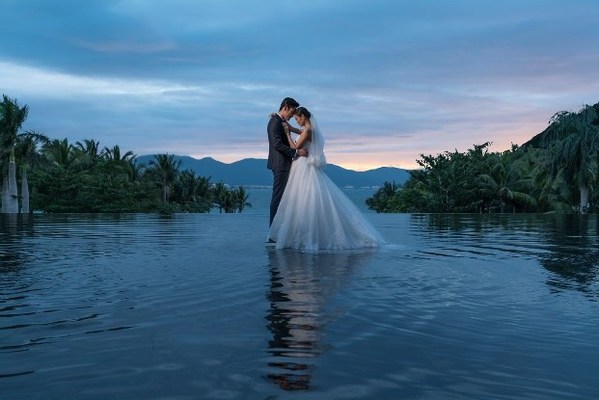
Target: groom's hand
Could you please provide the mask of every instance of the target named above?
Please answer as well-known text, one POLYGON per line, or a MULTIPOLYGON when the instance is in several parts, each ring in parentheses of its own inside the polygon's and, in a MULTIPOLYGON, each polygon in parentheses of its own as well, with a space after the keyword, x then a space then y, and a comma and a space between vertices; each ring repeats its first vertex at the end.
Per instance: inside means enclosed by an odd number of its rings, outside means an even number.
POLYGON ((308 151, 306 149, 302 148, 301 148, 297 150, 297 154, 298 156, 307 157, 308 155, 308 151))

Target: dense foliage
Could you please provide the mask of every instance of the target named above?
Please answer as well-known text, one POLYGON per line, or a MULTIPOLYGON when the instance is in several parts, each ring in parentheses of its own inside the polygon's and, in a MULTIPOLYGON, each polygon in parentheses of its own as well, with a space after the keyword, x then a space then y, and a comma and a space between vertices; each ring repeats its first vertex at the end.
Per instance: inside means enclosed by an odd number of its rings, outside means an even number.
MULTIPOLYGON (((159 154, 147 165, 137 164, 135 155, 129 151, 122 154, 119 146, 100 148, 99 142, 88 140, 71 144, 67 140, 49 139, 36 131, 19 132, 30 110, 4 95, 0 107, 0 176, 2 180, 2 212, 29 212, 33 210, 53 212, 208 212, 213 208, 223 212, 241 212, 250 205, 249 196, 243 187, 230 188, 223 183, 211 183, 209 177, 196 176, 192 170, 182 171, 172 155, 159 154)), ((576 112, 559 112, 553 116, 547 129, 520 147, 515 145, 505 152, 489 152, 490 142, 474 146, 465 152, 449 151, 436 155, 421 155, 417 162, 421 168, 413 171, 403 187, 387 181, 367 202, 368 207, 378 212, 426 212, 445 213, 468 212, 596 212, 599 196, 596 186, 599 170, 599 103, 576 112)))
POLYGON ((393 183, 386 182, 367 202, 368 207, 378 212, 419 212, 442 213, 495 212, 556 212, 575 213, 597 212, 599 201, 599 191, 595 190, 599 172, 599 103, 592 106, 585 106, 578 112, 559 112, 553 116, 547 129, 520 147, 515 145, 505 152, 489 152, 490 142, 474 146, 465 152, 445 152, 435 156, 423 154, 417 162, 421 168, 412 172, 407 182, 401 187, 393 183))
POLYGON ((101 148, 99 142, 90 139, 72 144, 67 140, 49 139, 43 135, 33 132, 17 133, 29 112, 26 106, 20 107, 17 102, 4 96, 0 109, 0 172, 3 182, 3 206, 18 197, 22 205, 21 212, 36 210, 48 212, 208 212, 212 209, 217 209, 221 212, 240 212, 251 205, 248 201, 249 196, 244 187, 230 188, 221 182, 212 184, 209 177, 196 176, 192 170, 182 170, 173 155, 163 154, 156 155, 147 165, 137 164, 135 155, 129 151, 123 153, 118 146, 101 148), (15 181, 17 164, 21 172, 18 177, 22 191, 21 196, 7 190, 10 174, 15 181))
POLYGON ((220 212, 241 212, 248 205, 248 195, 243 187, 230 188, 222 183, 211 184, 210 178, 195 175, 191 170, 181 171, 173 155, 159 154, 147 165, 136 164, 135 157, 131 152, 126 152, 122 157, 118 146, 98 152, 98 143, 91 140, 71 146, 66 139, 51 141, 42 147, 42 161, 39 167, 33 170, 30 179, 33 188, 32 195, 32 208, 50 212, 208 212, 213 208, 218 208, 220 212))

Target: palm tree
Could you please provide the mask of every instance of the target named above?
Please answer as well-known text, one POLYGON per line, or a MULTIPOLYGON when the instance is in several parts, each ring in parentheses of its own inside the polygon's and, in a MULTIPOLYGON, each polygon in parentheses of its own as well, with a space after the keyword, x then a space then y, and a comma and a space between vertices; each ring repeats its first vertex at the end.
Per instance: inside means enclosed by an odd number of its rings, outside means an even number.
POLYGON ((81 152, 85 154, 89 157, 91 161, 96 161, 101 155, 99 147, 99 142, 92 139, 87 139, 82 142, 79 141, 75 143, 74 148, 81 152))
POLYGON ((0 104, 0 158, 3 160, 8 160, 17 139, 18 131, 26 119, 29 111, 28 106, 20 107, 15 99, 11 99, 4 95, 3 96, 3 100, 0 104))
POLYGON ((49 139, 45 136, 35 132, 29 131, 22 134, 17 137, 17 142, 15 146, 15 153, 20 161, 21 175, 21 213, 29 213, 29 189, 28 176, 27 174, 28 168, 34 167, 39 164, 41 158, 37 148, 38 144, 45 144, 49 142, 49 139))
POLYGON ((218 182, 213 186, 212 190, 214 194, 213 198, 214 198, 215 205, 219 208, 219 212, 222 213, 223 211, 226 213, 230 213, 234 211, 236 207, 236 201, 232 193, 223 182, 218 182))
POLYGON ((16 165, 14 157, 14 149, 11 153, 8 166, 8 172, 7 183, 6 187, 7 193, 5 197, 6 201, 6 204, 3 208, 3 213, 14 214, 18 213, 19 209, 18 202, 18 195, 16 175, 16 165))
POLYGON ((103 149, 101 154, 103 161, 108 173, 109 179, 113 177, 123 177, 132 182, 138 181, 140 168, 135 163, 136 156, 132 151, 128 151, 121 155, 121 150, 117 144, 111 148, 106 147, 103 149))
POLYGON ((23 173, 21 182, 22 186, 22 191, 25 195, 23 199, 24 200, 23 209, 28 213, 29 205, 29 190, 26 173, 27 165, 27 158, 31 157, 31 149, 35 150, 35 146, 31 146, 31 140, 40 139, 46 139, 41 135, 34 132, 26 132, 19 135, 19 130, 27 118, 29 111, 29 106, 20 107, 16 99, 10 99, 6 95, 2 95, 2 102, 0 102, 0 177, 3 183, 2 188, 2 212, 18 212, 19 208, 18 203, 18 191, 16 185, 17 162, 23 160, 21 166, 23 173), (20 143, 24 143, 17 151, 15 155, 15 149, 20 143), (30 140, 29 144, 26 143, 26 138, 30 140))
POLYGON ((531 148, 527 149, 527 157, 532 164, 528 166, 532 172, 533 177, 533 190, 534 196, 539 200, 539 211, 551 211, 569 213, 575 212, 578 208, 578 199, 573 196, 572 187, 564 177, 563 169, 556 172, 552 170, 556 152, 558 152, 559 143, 554 143, 548 148, 531 148))
MULTIPOLYGON (((84 207, 80 207, 81 203, 73 207, 73 204, 77 203, 80 194, 84 188, 83 176, 89 163, 86 155, 76 149, 66 138, 62 140, 55 139, 45 144, 42 148, 42 155, 44 163, 44 168, 36 168, 34 179, 39 190, 37 194, 44 193, 38 198, 45 197, 47 205, 41 207, 51 206, 53 210, 88 210, 84 207)), ((87 200, 82 203, 87 206, 87 200)))
POLYGON ((575 183, 579 190, 579 212, 583 213, 587 211, 589 199, 589 190, 593 189, 593 184, 596 180, 598 169, 597 157, 599 150, 599 115, 598 111, 599 105, 585 106, 579 113, 563 112, 559 113, 554 116, 548 129, 544 144, 551 149, 550 153, 552 157, 548 166, 550 174, 554 179, 561 174, 569 182, 575 183))
POLYGON ((247 207, 252 207, 252 204, 248 202, 249 196, 244 187, 242 186, 241 186, 234 190, 233 195, 236 206, 239 213, 242 213, 244 208, 247 207))
POLYGON ((3 100, 0 105, 0 174, 3 183, 2 194, 2 212, 13 213, 18 213, 18 191, 16 185, 16 165, 14 151, 14 147, 17 141, 18 132, 28 115, 28 106, 20 107, 16 100, 11 99, 3 94, 3 100))
POLYGON ((129 181, 139 183, 143 174, 144 169, 144 165, 140 164, 137 163, 136 158, 137 157, 132 157, 127 163, 126 169, 129 177, 129 181))
POLYGON ((105 147, 103 151, 104 158, 110 161, 125 162, 130 161, 136 157, 132 151, 128 151, 121 156, 120 146, 116 145, 111 148, 105 147))
POLYGON ((196 177, 194 170, 187 169, 181 173, 180 173, 175 183, 172 198, 172 200, 180 205, 183 210, 193 212, 209 212, 212 206, 212 199, 210 178, 202 177, 196 177))
POLYGON ((179 169, 181 162, 180 160, 175 161, 174 155, 164 154, 159 154, 154 156, 155 159, 150 161, 150 171, 154 173, 160 181, 162 198, 163 203, 168 203, 171 191, 179 173, 179 169))
POLYGON ((201 176, 197 178, 196 183, 196 194, 200 197, 210 202, 211 200, 212 195, 211 190, 212 185, 210 181, 212 177, 207 177, 201 176))
POLYGON ((497 155, 495 163, 491 166, 491 170, 489 174, 484 173, 479 175, 478 179, 483 195, 499 203, 500 213, 504 213, 504 208, 509 204, 512 208, 512 212, 516 212, 517 206, 531 207, 536 205, 536 199, 527 193, 531 190, 533 181, 517 158, 516 148, 512 146, 512 150, 497 155))
POLYGON ((394 201, 396 196, 399 192, 400 188, 395 182, 390 182, 386 181, 381 188, 376 191, 372 197, 366 199, 366 204, 368 208, 374 210, 378 213, 383 212, 391 212, 395 211, 393 208, 394 201))
POLYGON ((62 140, 56 139, 47 142, 42 148, 42 152, 51 165, 63 169, 68 169, 77 164, 82 157, 83 153, 78 153, 73 145, 68 142, 66 138, 62 140))
POLYGON ((175 184, 174 189, 174 193, 179 201, 183 204, 189 202, 193 202, 196 200, 197 190, 197 179, 195 175, 195 172, 189 169, 185 169, 179 176, 175 184))

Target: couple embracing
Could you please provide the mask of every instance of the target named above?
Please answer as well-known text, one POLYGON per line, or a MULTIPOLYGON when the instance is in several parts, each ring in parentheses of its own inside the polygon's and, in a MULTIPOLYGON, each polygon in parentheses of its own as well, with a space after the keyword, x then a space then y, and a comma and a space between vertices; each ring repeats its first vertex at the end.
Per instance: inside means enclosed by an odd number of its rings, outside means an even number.
POLYGON ((278 112, 271 115, 267 128, 269 147, 267 168, 273 172, 273 189, 270 207, 270 226, 267 242, 279 249, 287 248, 308 252, 345 250, 380 246, 384 242, 381 236, 362 214, 354 203, 337 187, 325 173, 326 159, 324 153, 324 139, 311 112, 292 98, 288 97, 282 101, 278 112), (288 122, 293 116, 300 128, 292 127, 288 122), (292 133, 298 135, 295 140, 292 133))

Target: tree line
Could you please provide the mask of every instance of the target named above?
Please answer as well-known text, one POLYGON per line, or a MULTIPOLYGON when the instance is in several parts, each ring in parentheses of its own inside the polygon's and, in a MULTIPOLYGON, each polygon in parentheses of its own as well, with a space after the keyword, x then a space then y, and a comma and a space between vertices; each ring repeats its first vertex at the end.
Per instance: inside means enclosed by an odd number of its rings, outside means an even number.
POLYGON ((32 131, 19 132, 29 113, 28 106, 20 106, 16 100, 4 95, 0 106, 0 176, 2 180, 2 213, 27 213, 33 210, 49 212, 209 212, 213 209, 228 213, 241 212, 250 206, 249 195, 243 186, 231 188, 221 182, 212 183, 209 177, 197 176, 193 170, 180 170, 180 160, 175 159, 174 155, 158 154, 147 165, 137 163, 135 154, 130 151, 123 152, 118 145, 111 147, 101 147, 99 142, 91 139, 69 144, 67 139, 51 139, 40 133, 32 131))
POLYGON ((476 145, 464 152, 449 151, 436 155, 423 155, 416 161, 421 168, 409 172, 411 177, 402 186, 388 181, 366 201, 369 208, 378 212, 474 213, 513 213, 532 212, 585 213, 598 211, 599 193, 596 189, 599 172, 599 103, 591 106, 587 105, 577 112, 562 111, 555 114, 550 120, 546 129, 521 146, 514 145, 508 150, 501 152, 489 152, 490 142, 476 145))
MULTIPOLYGON (((599 103, 592 106, 587 105, 577 112, 561 111, 552 116, 546 129, 521 146, 514 145, 504 152, 490 152, 490 141, 476 145, 464 152, 449 151, 436 155, 422 155, 417 161, 420 168, 410 172, 410 177, 403 186, 388 181, 366 201, 369 208, 378 212, 476 213, 536 212, 585 213, 598 211, 599 195, 596 186, 599 169, 599 103)), ((180 171, 180 161, 168 154, 158 154, 147 165, 137 163, 136 156, 131 151, 122 152, 119 146, 101 147, 99 142, 91 139, 69 144, 67 139, 51 139, 35 131, 19 131, 29 113, 28 106, 20 106, 16 100, 3 95, 0 105, 0 177, 2 181, 2 213, 26 213, 32 210, 55 212, 206 212, 217 209, 221 212, 241 212, 250 205, 245 187, 230 188, 222 182, 212 183, 209 177, 198 176, 191 170, 180 171)))

